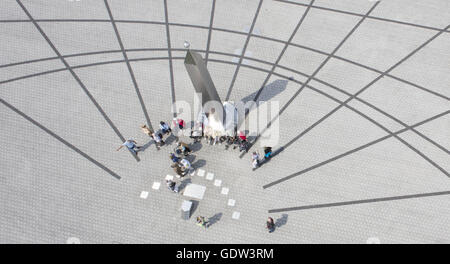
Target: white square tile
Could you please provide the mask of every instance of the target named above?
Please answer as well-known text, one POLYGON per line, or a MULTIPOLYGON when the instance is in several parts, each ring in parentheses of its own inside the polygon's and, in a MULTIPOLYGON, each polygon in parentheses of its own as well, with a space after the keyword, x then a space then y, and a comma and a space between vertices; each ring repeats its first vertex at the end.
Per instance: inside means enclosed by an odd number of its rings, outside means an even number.
POLYGON ((198 199, 203 199, 204 194, 206 190, 206 187, 201 185, 193 184, 188 184, 185 189, 183 193, 184 196, 186 196, 198 199))
POLYGON ((205 170, 199 169, 197 173, 198 176, 203 177, 205 174, 205 170))
POLYGON ((208 180, 213 180, 214 176, 214 174, 212 173, 207 173, 206 178, 208 180))
POLYGON ((147 199, 149 192, 145 191, 142 191, 140 195, 140 198, 145 199, 147 199))
POLYGON ((218 187, 220 187, 222 182, 223 181, 217 179, 214 181, 214 185, 218 187))
POLYGON ((233 219, 238 220, 240 217, 240 213, 235 211, 234 213, 233 211, 232 217, 233 219))
POLYGON ((223 187, 221 190, 221 194, 227 195, 229 191, 229 188, 227 188, 223 187))
POLYGON ((152 189, 157 190, 159 190, 161 183, 159 182, 154 182, 152 188, 152 189))
POLYGON ((164 178, 167 180, 173 180, 174 178, 174 176, 170 175, 168 175, 164 178))
POLYGON ((232 199, 229 199, 228 202, 228 206, 234 206, 236 201, 232 199))

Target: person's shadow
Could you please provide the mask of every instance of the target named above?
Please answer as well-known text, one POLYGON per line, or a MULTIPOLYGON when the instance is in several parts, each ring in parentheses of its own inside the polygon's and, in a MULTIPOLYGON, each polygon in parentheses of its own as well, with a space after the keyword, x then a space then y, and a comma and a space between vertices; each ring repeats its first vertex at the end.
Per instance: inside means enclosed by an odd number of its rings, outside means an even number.
POLYGON ((286 224, 288 220, 288 214, 282 214, 282 217, 276 220, 275 222, 275 226, 278 228, 286 224))
POLYGON ((208 222, 208 227, 218 222, 218 220, 219 222, 221 218, 223 214, 224 213, 218 213, 214 215, 215 216, 210 217, 208 221, 209 223, 208 222))
POLYGON ((178 191, 181 193, 182 193, 184 189, 188 184, 192 183, 192 181, 189 177, 188 179, 181 180, 181 181, 178 187, 178 191))
POLYGON ((165 140, 165 144, 167 145, 171 145, 172 143, 176 141, 176 137, 171 133, 165 140))
POLYGON ((155 141, 152 139, 150 139, 150 141, 143 145, 140 149, 140 151, 144 151, 150 146, 153 144, 155 144, 155 141))
POLYGON ((198 160, 194 163, 192 164, 192 168, 197 169, 202 167, 206 165, 206 161, 204 159, 200 159, 198 160))

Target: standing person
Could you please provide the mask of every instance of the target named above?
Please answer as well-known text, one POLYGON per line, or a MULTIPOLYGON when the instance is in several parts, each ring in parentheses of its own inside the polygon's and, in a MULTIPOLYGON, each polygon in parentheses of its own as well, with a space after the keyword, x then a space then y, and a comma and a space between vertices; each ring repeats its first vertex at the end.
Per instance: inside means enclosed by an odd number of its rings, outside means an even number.
POLYGON ((194 143, 200 142, 202 137, 203 137, 203 132, 202 123, 199 121, 197 121, 195 125, 193 131, 192 129, 190 138, 194 139, 194 143))
POLYGON ((269 233, 273 232, 275 229, 275 224, 273 218, 269 217, 268 218, 268 219, 266 223, 267 228, 269 231, 269 233))
POLYGON ((272 147, 264 147, 264 157, 266 160, 270 159, 270 158, 272 155, 272 147))
POLYGON ((259 153, 255 152, 253 152, 252 155, 252 162, 253 170, 255 170, 259 165, 259 153))
POLYGON ((176 187, 176 182, 175 182, 171 180, 166 180, 166 183, 169 189, 174 192, 177 193, 178 193, 179 190, 177 185, 176 187))
POLYGON ((152 137, 155 142, 155 143, 158 147, 158 148, 165 144, 165 143, 162 138, 162 134, 160 133, 152 133, 152 137))
POLYGON ((141 130, 146 134, 151 137, 152 137, 153 132, 152 132, 145 124, 141 126, 141 130))
POLYGON ((131 139, 127 140, 115 151, 119 151, 123 146, 126 146, 130 151, 136 155, 138 154, 138 152, 141 148, 141 146, 137 146, 137 142, 131 139))
POLYGON ((181 152, 184 156, 188 156, 192 151, 189 147, 189 145, 183 142, 179 142, 177 146, 177 149, 181 150, 181 152))
POLYGON ((239 137, 241 141, 247 141, 247 138, 244 132, 243 131, 239 131, 239 137))
POLYGON ((173 125, 177 127, 181 130, 185 128, 185 123, 183 119, 179 118, 180 119, 174 118, 173 121, 173 125))
POLYGON ((160 120, 160 124, 159 126, 163 134, 167 134, 171 133, 172 130, 171 129, 165 122, 161 121, 160 120))
POLYGON ((249 144, 247 140, 241 140, 240 144, 239 145, 239 149, 241 153, 243 151, 248 152, 249 144))
POLYGON ((172 166, 176 175, 177 178, 184 177, 185 175, 183 170, 182 169, 180 164, 178 163, 174 163, 172 166))
POLYGON ((198 226, 199 224, 199 226, 207 228, 208 227, 209 221, 206 221, 205 218, 206 217, 200 216, 199 215, 196 219, 197 223, 198 226))
POLYGON ((182 165, 183 173, 184 171, 187 175, 187 171, 188 173, 189 171, 191 167, 191 166, 190 162, 186 159, 182 159, 180 162, 181 167, 182 165))
POLYGON ((180 158, 175 155, 174 153, 170 153, 170 156, 169 156, 172 161, 172 162, 177 163, 180 161, 180 158))

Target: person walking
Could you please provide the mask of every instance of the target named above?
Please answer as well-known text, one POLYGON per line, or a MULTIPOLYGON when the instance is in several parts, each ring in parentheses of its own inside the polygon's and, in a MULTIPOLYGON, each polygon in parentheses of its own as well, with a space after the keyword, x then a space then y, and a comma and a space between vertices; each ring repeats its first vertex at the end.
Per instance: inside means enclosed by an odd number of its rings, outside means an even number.
POLYGON ((137 142, 131 139, 127 140, 115 151, 119 151, 123 146, 126 146, 133 154, 137 155, 141 148, 141 146, 137 146, 137 142))
POLYGON ((271 233, 275 230, 275 224, 273 219, 274 218, 268 217, 268 219, 266 223, 266 226, 270 234, 271 233))
POLYGON ((196 218, 197 224, 197 225, 203 227, 207 228, 209 223, 209 221, 207 221, 206 222, 205 217, 201 216, 199 216, 196 218))

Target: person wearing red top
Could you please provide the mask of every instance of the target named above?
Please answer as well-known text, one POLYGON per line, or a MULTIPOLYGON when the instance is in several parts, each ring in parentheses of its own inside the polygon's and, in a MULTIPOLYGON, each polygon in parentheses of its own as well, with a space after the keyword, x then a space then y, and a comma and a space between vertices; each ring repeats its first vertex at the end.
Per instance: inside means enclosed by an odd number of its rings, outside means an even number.
POLYGON ((246 137, 244 132, 242 131, 239 132, 239 137, 242 141, 246 141, 247 139, 247 137, 246 137))

